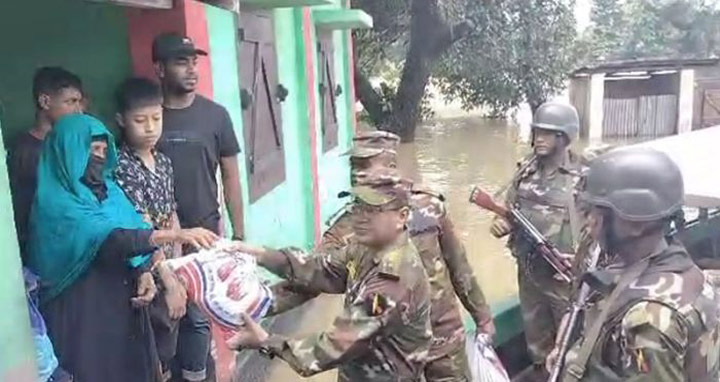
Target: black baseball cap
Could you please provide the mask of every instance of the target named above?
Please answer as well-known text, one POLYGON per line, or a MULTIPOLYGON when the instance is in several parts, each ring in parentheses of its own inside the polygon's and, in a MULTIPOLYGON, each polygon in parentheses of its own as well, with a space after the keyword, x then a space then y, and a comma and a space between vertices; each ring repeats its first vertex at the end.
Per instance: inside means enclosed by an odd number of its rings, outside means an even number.
POLYGON ((152 60, 155 62, 179 57, 196 55, 207 56, 207 52, 196 48, 193 42, 189 37, 180 35, 175 33, 166 33, 158 35, 154 40, 152 47, 152 60))

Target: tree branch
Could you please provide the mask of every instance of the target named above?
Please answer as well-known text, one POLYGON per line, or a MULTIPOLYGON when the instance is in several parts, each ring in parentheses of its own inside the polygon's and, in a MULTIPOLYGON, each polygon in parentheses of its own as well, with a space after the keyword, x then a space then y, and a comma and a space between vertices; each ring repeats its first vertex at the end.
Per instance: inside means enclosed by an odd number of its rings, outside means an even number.
POLYGON ((374 88, 365 74, 361 72, 361 69, 356 67, 354 77, 356 92, 358 98, 363 105, 369 116, 375 126, 380 126, 386 118, 386 114, 383 108, 383 103, 382 98, 374 88))
POLYGON ((451 46, 456 42, 464 38, 469 35, 471 31, 475 29, 475 26, 473 22, 469 20, 464 20, 452 26, 446 26, 443 31, 437 35, 430 51, 431 58, 436 58, 440 56, 451 46))

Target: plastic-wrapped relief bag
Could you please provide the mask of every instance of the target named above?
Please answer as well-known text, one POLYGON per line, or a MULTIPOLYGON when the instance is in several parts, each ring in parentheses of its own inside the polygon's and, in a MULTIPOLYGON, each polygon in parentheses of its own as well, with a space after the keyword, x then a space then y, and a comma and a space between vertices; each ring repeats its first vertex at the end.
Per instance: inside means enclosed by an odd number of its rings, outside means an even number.
POLYGON ((500 360, 492 346, 491 340, 487 335, 481 334, 468 339, 466 348, 470 367, 473 378, 473 382, 510 382, 510 379, 500 360))
POLYGON ((254 257, 250 255, 234 250, 231 241, 220 241, 211 249, 202 251, 179 258, 164 261, 175 273, 187 289, 188 300, 198 305, 219 328, 226 332, 232 332, 242 325, 241 313, 245 312, 255 320, 262 318, 269 310, 273 302, 273 296, 271 290, 263 284, 258 272, 258 268, 254 257))

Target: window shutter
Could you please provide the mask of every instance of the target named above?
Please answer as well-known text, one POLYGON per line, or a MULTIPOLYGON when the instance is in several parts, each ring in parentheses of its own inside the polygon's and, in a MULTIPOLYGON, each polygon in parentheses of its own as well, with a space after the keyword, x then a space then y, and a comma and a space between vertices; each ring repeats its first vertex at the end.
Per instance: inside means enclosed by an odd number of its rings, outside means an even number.
POLYGON ((323 141, 323 149, 325 152, 330 150, 337 146, 338 142, 337 98, 341 92, 340 87, 336 84, 335 77, 334 54, 333 37, 332 32, 318 32, 318 60, 320 79, 319 84, 322 113, 322 118, 321 129, 323 141))
POLYGON ((285 161, 282 128, 281 103, 286 95, 286 90, 279 84, 272 15, 269 11, 253 11, 241 12, 239 39, 239 64, 241 87, 241 101, 243 108, 244 135, 246 144, 246 159, 249 181, 250 201, 254 202, 280 184, 285 180, 285 161))

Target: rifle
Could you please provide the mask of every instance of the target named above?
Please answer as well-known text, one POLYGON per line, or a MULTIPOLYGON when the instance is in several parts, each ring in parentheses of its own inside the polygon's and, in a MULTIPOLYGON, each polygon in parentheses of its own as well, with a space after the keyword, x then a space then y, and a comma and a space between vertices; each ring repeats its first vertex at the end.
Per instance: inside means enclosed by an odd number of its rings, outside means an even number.
MULTIPOLYGON (((590 293, 590 286, 586 283, 581 283, 578 294, 571 307, 570 313, 558 337, 560 346, 559 347, 558 357, 555 362, 549 378, 547 382, 558 382, 563 368, 563 361, 571 345, 571 341, 580 313, 584 308, 585 303, 590 293)), ((596 268, 601 252, 599 245, 595 244, 590 253, 590 262, 588 270, 592 270, 596 268)))
POLYGON ((555 246, 540 233, 537 229, 518 209, 506 207, 497 203, 490 194, 475 186, 471 193, 470 202, 509 220, 520 232, 532 246, 533 252, 540 254, 554 269, 561 278, 566 282, 570 283, 573 279, 570 262, 562 256, 555 246))

